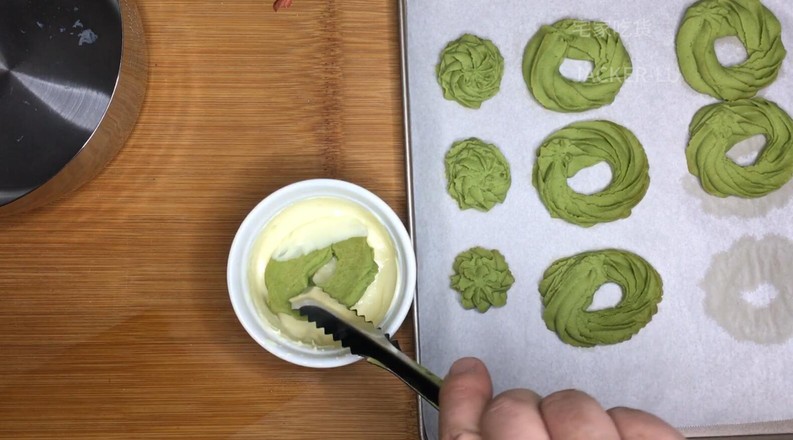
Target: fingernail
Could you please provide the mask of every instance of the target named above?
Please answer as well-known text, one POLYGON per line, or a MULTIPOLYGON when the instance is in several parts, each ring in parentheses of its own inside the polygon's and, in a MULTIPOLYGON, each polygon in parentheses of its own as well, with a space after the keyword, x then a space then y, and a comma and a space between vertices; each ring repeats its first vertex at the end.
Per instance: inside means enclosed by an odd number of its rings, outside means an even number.
POLYGON ((466 374, 475 371, 481 365, 481 361, 475 358, 462 358, 453 363, 449 370, 449 375, 455 375, 466 374))

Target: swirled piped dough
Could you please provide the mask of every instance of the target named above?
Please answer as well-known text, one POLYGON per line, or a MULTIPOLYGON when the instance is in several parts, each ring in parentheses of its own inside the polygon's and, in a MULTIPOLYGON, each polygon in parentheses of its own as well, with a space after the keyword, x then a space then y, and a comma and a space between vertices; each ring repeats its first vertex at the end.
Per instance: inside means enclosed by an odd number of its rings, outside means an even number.
POLYGON ((585 121, 571 124, 554 133, 546 139, 538 150, 532 178, 533 183, 543 203, 553 218, 560 218, 570 223, 586 227, 628 217, 635 206, 642 200, 650 184, 649 165, 646 155, 638 139, 626 128, 609 121, 585 121), (601 162, 607 163, 611 167, 612 179, 608 186, 601 191, 591 195, 575 192, 568 184, 568 180, 581 170, 601 162))
POLYGON ((523 72, 525 83, 537 102, 547 109, 563 112, 579 112, 604 106, 613 102, 623 84, 630 75, 632 70, 631 58, 618 33, 603 22, 563 19, 551 25, 544 25, 531 39, 525 49, 523 59, 523 72), (580 82, 565 78, 559 71, 565 58, 593 62, 593 70, 585 81, 580 82))
POLYGON ((491 210, 497 203, 503 203, 511 184, 511 177, 510 166, 503 154, 495 145, 488 144, 478 138, 471 138, 466 140, 455 142, 445 156, 445 173, 447 181, 447 192, 457 203, 460 209, 474 209, 485 212, 491 210))
POLYGON ((689 127, 690 138, 686 152, 689 172, 699 178, 702 188, 708 193, 719 197, 736 196, 746 198, 762 197, 782 187, 793 177, 793 119, 775 103, 759 98, 743 100, 712 104, 701 109, 696 113, 689 127), (727 156, 727 152, 736 144, 755 135, 765 135, 766 144, 753 164, 746 166, 739 165, 727 156))
POLYGON ((507 300, 507 293, 515 281, 514 277, 503 255, 497 250, 490 250, 480 247, 474 247, 458 254, 453 263, 453 274, 451 278, 451 286, 461 294, 461 303, 465 309, 475 309, 483 313, 492 307, 501 307, 505 305, 507 300))
POLYGON ((459 39, 449 42, 440 55, 440 60, 436 67, 437 79, 443 90, 444 97, 449 100, 453 100, 466 107, 474 109, 480 108, 481 104, 498 93, 504 70, 504 60, 499 50, 490 40, 469 34, 464 34, 459 39))
POLYGON ((680 70, 687 83, 697 91, 724 100, 735 100, 752 97, 761 89, 772 83, 777 77, 786 53, 782 40, 780 21, 758 0, 701 0, 688 7, 676 37, 676 49, 680 70), (744 44, 748 56, 745 61, 737 65, 728 67, 720 64, 713 45, 717 39, 734 35, 744 44))
POLYGON ((544 308, 543 318, 549 330, 555 332, 562 341, 573 346, 587 347, 620 343, 630 339, 649 323, 658 310, 658 305, 662 299, 663 287, 661 277, 647 261, 635 254, 620 250, 609 249, 587 252, 558 260, 545 271, 539 287, 544 308), (622 289, 622 298, 616 306, 602 310, 590 311, 595 293, 604 283, 616 283, 622 289))

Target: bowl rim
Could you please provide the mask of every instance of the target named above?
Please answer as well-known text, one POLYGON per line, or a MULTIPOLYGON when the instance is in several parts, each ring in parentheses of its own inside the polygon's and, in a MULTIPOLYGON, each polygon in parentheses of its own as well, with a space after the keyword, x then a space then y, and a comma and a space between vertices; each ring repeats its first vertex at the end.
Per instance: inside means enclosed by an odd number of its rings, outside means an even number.
POLYGON ((335 179, 311 179, 293 183, 277 190, 263 199, 248 213, 236 232, 230 248, 227 266, 227 285, 232 306, 239 321, 250 336, 270 353, 288 362, 306 367, 319 368, 332 368, 350 364, 363 358, 352 354, 345 348, 317 348, 290 339, 260 317, 253 302, 247 280, 247 271, 250 252, 256 238, 272 219, 286 208, 304 200, 327 197, 338 198, 356 203, 368 211, 383 225, 393 242, 397 256, 397 288, 381 325, 385 333, 393 335, 405 320, 413 301, 416 282, 416 259, 411 239, 402 221, 385 201, 367 189, 352 183, 335 179))

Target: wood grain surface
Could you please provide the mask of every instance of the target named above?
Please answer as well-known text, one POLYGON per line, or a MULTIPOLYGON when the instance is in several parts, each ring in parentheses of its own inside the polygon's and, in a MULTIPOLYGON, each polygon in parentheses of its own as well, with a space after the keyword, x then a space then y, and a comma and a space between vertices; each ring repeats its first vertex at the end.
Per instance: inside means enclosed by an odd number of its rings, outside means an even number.
MULTIPOLYGON (((243 331, 231 309, 225 282, 227 252, 238 225, 253 206, 275 189, 299 180, 320 177, 340 178, 365 186, 382 196, 404 219, 406 212, 399 62, 397 1, 390 0, 296 0, 292 8, 275 14, 266 0, 138 0, 149 48, 149 88, 137 126, 122 152, 99 177, 67 198, 32 212, 0 220, 0 438, 97 438, 418 439, 415 395, 392 376, 364 363, 331 370, 311 370, 287 364, 264 351, 243 331)), ((397 337, 404 348, 413 351, 412 322, 407 321, 397 337)))

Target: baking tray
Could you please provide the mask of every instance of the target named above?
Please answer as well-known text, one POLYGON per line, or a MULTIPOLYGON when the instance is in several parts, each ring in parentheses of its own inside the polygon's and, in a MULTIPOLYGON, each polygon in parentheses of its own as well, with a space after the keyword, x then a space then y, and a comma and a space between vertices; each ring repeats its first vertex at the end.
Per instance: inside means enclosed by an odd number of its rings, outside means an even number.
MULTIPOLYGON (((415 239, 417 218, 414 191, 414 169, 413 165, 414 147, 411 119, 413 115, 411 111, 410 92, 410 79, 409 75, 411 58, 408 51, 409 6, 415 4, 415 0, 400 0, 399 5, 402 64, 406 150, 406 175, 408 191, 409 217, 409 227, 412 235, 415 239)), ((682 428, 683 432, 691 438, 725 438, 774 439, 793 438, 793 420, 774 422, 702 427, 698 428, 682 428)), ((430 406, 419 400, 419 425, 422 438, 429 439, 438 438, 428 428, 427 422, 436 417, 436 413, 430 406)), ((420 287, 416 294, 414 312, 414 322, 417 341, 416 348, 418 360, 422 361, 422 324, 420 314, 422 305, 420 287)), ((575 120, 594 119, 590 115, 584 113, 575 120)), ((527 185, 525 181, 516 182, 513 173, 513 189, 516 184, 527 185)), ((417 248, 420 268, 422 255, 417 248)), ((449 34, 448 41, 459 35, 449 34)), ((514 58, 512 66, 507 65, 506 69, 515 68, 514 58)), ((501 3, 493 2, 496 7, 501 3)), ((600 19, 600 17, 588 17, 594 19, 600 19)), ((439 52, 442 46, 435 48, 439 52)), ((442 187, 437 191, 446 191, 442 187)), ((421 241, 419 237, 414 245, 421 241)), ((422 276, 421 269, 419 275, 420 280, 422 276)), ((536 145, 530 148, 536 149, 536 145)), ((793 49, 788 45, 789 50, 793 49)))

